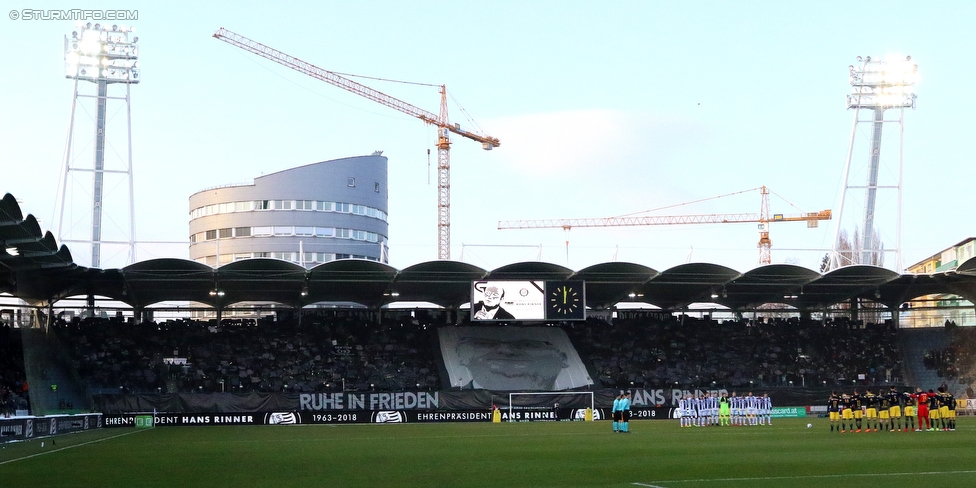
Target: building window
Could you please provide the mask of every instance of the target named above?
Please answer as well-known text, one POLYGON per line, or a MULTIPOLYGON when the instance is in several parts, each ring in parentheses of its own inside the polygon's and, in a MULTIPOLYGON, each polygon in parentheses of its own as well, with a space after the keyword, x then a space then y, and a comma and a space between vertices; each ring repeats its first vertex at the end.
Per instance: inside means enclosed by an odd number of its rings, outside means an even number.
POLYGON ((253 227, 251 230, 253 236, 268 236, 272 235, 272 227, 266 226, 259 227, 253 227))
POLYGON ((311 236, 315 235, 315 227, 304 227, 296 226, 294 229, 295 235, 302 236, 311 236))
POLYGON ((294 235, 294 226, 274 226, 274 235, 279 236, 287 236, 294 235))
POLYGON ((217 238, 217 231, 215 230, 207 230, 206 233, 206 240, 213 240, 217 238))
POLYGON ((231 228, 223 228, 218 231, 219 238, 229 238, 233 237, 233 229, 231 228))
POLYGON ((354 177, 348 177, 347 182, 347 186, 350 187, 354 187, 356 186, 354 177))
POLYGON ((319 237, 332 237, 334 234, 334 228, 326 228, 316 227, 314 236, 319 237))
POLYGON ((379 193, 380 191, 380 184, 377 182, 375 182, 374 185, 374 192, 379 193))
POLYGON ((249 227, 239 227, 234 229, 235 238, 236 237, 249 237, 251 234, 251 228, 249 227))
POLYGON ((258 210, 309 210, 346 213, 351 213, 379 219, 385 222, 387 221, 387 214, 381 210, 369 206, 337 202, 331 202, 308 200, 260 200, 256 201, 247 201, 210 205, 194 209, 189 213, 191 220, 211 215, 258 210))

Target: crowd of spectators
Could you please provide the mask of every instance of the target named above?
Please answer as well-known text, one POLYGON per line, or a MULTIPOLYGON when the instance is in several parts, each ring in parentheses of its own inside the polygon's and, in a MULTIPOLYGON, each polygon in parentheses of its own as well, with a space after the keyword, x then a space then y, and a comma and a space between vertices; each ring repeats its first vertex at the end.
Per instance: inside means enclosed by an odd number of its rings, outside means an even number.
POLYGON ((20 330, 9 327, 6 323, 0 322, 0 417, 13 415, 17 410, 28 410, 28 402, 29 388, 24 367, 22 343, 20 337, 20 330))
MULTIPOLYGON (((264 392, 292 392, 434 390, 443 388, 437 327, 447 322, 443 316, 427 316, 421 311, 387 315, 380 319, 372 312, 330 310, 305 313, 301 320, 273 317, 216 321, 176 320, 135 324, 119 319, 58 320, 51 329, 69 349, 73 365, 91 393, 264 392)), ((836 386, 894 384, 902 381, 896 329, 889 324, 866 324, 849 320, 801 321, 796 318, 719 321, 660 315, 609 321, 591 318, 584 322, 562 324, 599 387, 705 387, 836 386)), ((4 387, 14 392, 23 380, 22 355, 2 354, 4 387), (19 373, 7 373, 20 359, 19 373)))
POLYGON ((433 329, 415 319, 389 319, 376 323, 354 313, 305 314, 301 326, 297 320, 278 320, 274 318, 225 320, 218 326, 215 321, 182 320, 133 324, 115 320, 99 319, 57 323, 55 329, 65 342, 72 344, 75 365, 90 391, 97 393, 255 392, 316 392, 350 390, 436 389, 439 385, 436 362, 431 343, 433 329))
MULTIPOLYGON (((944 348, 925 351, 923 362, 926 368, 936 371, 937 376, 946 381, 958 381, 962 384, 973 385, 976 381, 976 328, 968 327, 958 327, 954 322, 946 321, 946 328, 949 334, 949 345, 944 348)), ((974 398, 969 393, 968 398, 974 398)))
POLYGON ((635 386, 661 387, 665 386, 698 387, 716 386, 743 388, 751 386, 823 386, 897 383, 902 379, 896 329, 889 324, 868 324, 842 319, 829 320, 825 323, 796 319, 765 319, 716 322, 686 316, 616 320, 612 324, 592 318, 569 329, 570 336, 584 360, 588 360, 596 376, 604 386, 620 387, 635 386))

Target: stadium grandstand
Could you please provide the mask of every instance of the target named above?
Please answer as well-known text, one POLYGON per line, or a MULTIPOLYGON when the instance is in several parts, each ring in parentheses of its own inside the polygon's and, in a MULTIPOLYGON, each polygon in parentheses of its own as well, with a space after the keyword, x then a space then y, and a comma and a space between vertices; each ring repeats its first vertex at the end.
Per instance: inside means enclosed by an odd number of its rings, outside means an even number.
MULTIPOLYGON (((636 391, 636 407, 669 408, 683 392, 699 390, 766 390, 778 405, 820 404, 830 388, 922 385, 947 387, 960 397, 971 396, 974 379, 973 333, 948 322, 945 327, 911 330, 899 327, 899 317, 915 297, 945 294, 976 302, 976 260, 970 259, 951 269, 925 274, 901 274, 873 266, 849 266, 823 274, 793 265, 767 265, 743 273, 717 264, 691 263, 660 271, 633 263, 607 262, 576 271, 542 261, 516 263, 492 270, 454 261, 430 261, 399 270, 374 260, 342 259, 307 268, 280 259, 249 258, 216 267, 184 259, 153 259, 117 269, 90 269, 74 264, 69 249, 41 230, 34 216, 24 216, 12 194, 0 199, 0 292, 24 304, 0 313, 0 375, 5 410, 44 414, 91 411, 120 415, 129 412, 300 412, 332 409, 482 411, 508 401, 508 391, 556 392, 556 404, 571 405, 586 393, 604 408, 621 388, 636 391), (585 283, 585 313, 582 320, 497 320, 486 325, 470 313, 473 282, 585 283), (153 319, 154 305, 169 301, 192 302, 215 313, 212 319, 153 319), (122 304, 113 316, 67 314, 57 302, 80 295, 90 313, 109 302, 122 304), (236 303, 273 302, 278 306, 254 318, 233 316, 236 303), (689 307, 704 302, 727 309, 729 318, 718 319, 689 307), (428 302, 439 308, 389 309, 389 303, 428 302), (630 302, 650 305, 637 310, 620 306, 630 302)), ((552 404, 552 396, 531 401, 552 404)))

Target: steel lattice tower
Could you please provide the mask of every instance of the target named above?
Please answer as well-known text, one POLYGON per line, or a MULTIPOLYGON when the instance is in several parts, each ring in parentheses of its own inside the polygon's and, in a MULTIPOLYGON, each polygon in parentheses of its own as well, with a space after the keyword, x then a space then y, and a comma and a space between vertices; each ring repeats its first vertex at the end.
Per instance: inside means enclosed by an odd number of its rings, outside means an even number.
POLYGON ((847 107, 854 110, 854 119, 846 162, 843 185, 831 256, 831 269, 852 264, 877 264, 883 261, 882 254, 890 251, 882 249, 882 243, 876 241, 875 236, 880 230, 877 222, 878 200, 878 190, 894 191, 897 195, 894 212, 894 234, 895 248, 891 250, 896 256, 896 271, 902 271, 901 238, 904 118, 906 108, 914 109, 916 104, 914 89, 917 78, 917 65, 911 62, 911 57, 879 59, 857 56, 858 65, 851 65, 849 79, 853 90, 847 97, 847 107), (841 234, 847 197, 850 192, 860 193, 863 216, 859 223, 860 227, 853 241, 857 244, 850 250, 840 249, 841 234), (857 169, 863 170, 866 181, 863 185, 851 185, 853 156, 858 128, 863 124, 870 124, 871 128, 866 165, 857 169), (896 124, 898 131, 898 151, 897 171, 882 171, 882 136, 884 124, 896 124), (887 111, 897 112, 897 118, 885 119, 887 111), (861 110, 871 113, 869 117, 862 118, 861 110), (882 175, 893 181, 881 182, 882 175))
MULTIPOLYGON (((94 24, 77 24, 77 29, 65 38, 65 76, 73 81, 73 94, 58 197, 57 239, 61 242, 87 243, 91 246, 91 268, 101 267, 101 247, 103 243, 128 246, 128 263, 135 261, 135 226, 132 164, 130 86, 140 82, 140 71, 138 65, 138 37, 132 36, 134 29, 123 26, 94 24), (104 193, 107 175, 126 175, 128 185, 128 236, 122 239, 103 240, 104 193), (64 225, 66 203, 69 199, 69 184, 73 173, 87 173, 91 176, 90 199, 91 204, 90 231, 85 238, 72 238, 72 230, 81 224, 74 222, 64 225), (79 99, 94 99, 95 108, 93 134, 90 144, 93 148, 93 164, 89 168, 77 163, 72 150, 76 113, 79 99), (124 152, 106 141, 107 124, 112 118, 108 111, 109 100, 125 102, 127 134, 124 152), (122 168, 106 167, 106 152, 117 155, 122 168), (94 84, 94 93, 81 93, 82 81, 94 84), (124 87, 124 93, 110 96, 110 87, 124 87)), ((88 144, 84 144, 82 149, 88 149, 88 144)))

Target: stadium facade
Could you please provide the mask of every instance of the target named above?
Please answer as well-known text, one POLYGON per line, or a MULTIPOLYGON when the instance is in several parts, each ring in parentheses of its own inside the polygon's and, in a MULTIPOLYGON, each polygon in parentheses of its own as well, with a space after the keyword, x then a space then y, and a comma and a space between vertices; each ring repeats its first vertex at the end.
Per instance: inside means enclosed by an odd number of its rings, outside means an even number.
POLYGON ((203 190, 189 196, 189 259, 215 267, 248 258, 276 258, 309 267, 339 259, 357 258, 388 263, 387 249, 388 231, 388 159, 377 152, 371 155, 329 160, 289 169, 255 178, 252 184, 229 185, 203 190))

